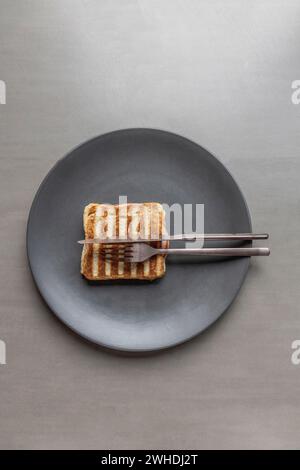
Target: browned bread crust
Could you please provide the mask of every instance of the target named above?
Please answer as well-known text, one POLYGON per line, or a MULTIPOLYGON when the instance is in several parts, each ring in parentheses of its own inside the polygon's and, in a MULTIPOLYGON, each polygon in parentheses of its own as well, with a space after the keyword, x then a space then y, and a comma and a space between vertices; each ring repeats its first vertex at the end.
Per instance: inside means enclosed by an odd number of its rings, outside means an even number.
MULTIPOLYGON (((119 237, 124 236, 135 239, 139 236, 143 238, 150 238, 150 231, 152 237, 162 236, 165 232, 165 213, 161 204, 151 202, 149 203, 114 205, 91 203, 85 207, 83 217, 83 222, 85 234, 85 238, 119 237)), ((94 281, 101 280, 133 279, 148 280, 150 281, 162 277, 165 273, 166 269, 165 262, 165 255, 157 255, 148 260, 141 263, 133 263, 103 260, 99 254, 99 244, 86 244, 83 248, 81 260, 81 272, 86 279, 94 281)), ((170 244, 166 241, 161 242, 151 242, 151 246, 159 248, 162 247, 167 248, 170 244)))

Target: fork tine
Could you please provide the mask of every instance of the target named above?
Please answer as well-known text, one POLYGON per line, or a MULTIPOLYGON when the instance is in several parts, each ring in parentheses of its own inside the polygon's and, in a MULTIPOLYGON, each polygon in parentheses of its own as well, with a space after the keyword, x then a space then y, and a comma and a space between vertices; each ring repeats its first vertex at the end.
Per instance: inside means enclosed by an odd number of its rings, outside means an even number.
POLYGON ((120 255, 104 254, 100 254, 101 258, 106 260, 117 261, 122 261, 129 262, 132 260, 133 256, 130 254, 125 254, 127 255, 122 254, 120 255))
POLYGON ((101 257, 104 257, 108 259, 120 259, 130 255, 132 253, 129 251, 112 251, 100 250, 100 253, 101 257))
POLYGON ((122 247, 120 248, 100 248, 100 251, 106 253, 128 253, 132 251, 132 248, 130 247, 122 248, 122 247))
POLYGON ((104 251, 100 251, 100 255, 102 256, 119 257, 130 256, 131 254, 131 252, 127 251, 110 252, 104 251))
POLYGON ((116 256, 110 255, 100 254, 101 258, 106 260, 117 261, 121 261, 125 260, 125 256, 123 255, 116 256))
POLYGON ((109 248, 117 249, 121 247, 124 248, 132 248, 133 246, 133 244, 131 243, 124 243, 110 244, 102 243, 100 247, 109 248))
POLYGON ((110 249, 100 249, 101 252, 108 253, 128 253, 132 252, 132 248, 128 248, 122 249, 124 248, 118 249, 112 249, 108 248, 110 249))

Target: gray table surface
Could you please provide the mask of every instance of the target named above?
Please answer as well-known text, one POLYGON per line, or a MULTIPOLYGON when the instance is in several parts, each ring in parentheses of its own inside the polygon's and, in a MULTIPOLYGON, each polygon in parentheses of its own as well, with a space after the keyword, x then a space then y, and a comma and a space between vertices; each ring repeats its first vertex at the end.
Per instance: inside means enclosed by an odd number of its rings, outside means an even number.
POLYGON ((7 365, 0 365, 0 447, 6 449, 105 448, 109 449, 248 448, 294 448, 300 446, 300 367, 291 363, 291 342, 300 338, 300 237, 300 106, 291 102, 291 83, 300 77, 300 1, 97 0, 0 0, 0 78, 7 86, 6 104, 0 104, 0 228, 1 232, 0 337, 7 345, 7 365), (41 180, 56 161, 74 146, 96 135, 112 130, 129 127, 155 127, 179 133, 201 144, 219 157, 237 179, 249 203, 255 231, 270 231, 271 258, 253 260, 245 283, 237 299, 220 321, 193 341, 164 353, 135 358, 108 353, 86 343, 61 324, 44 304, 33 285, 25 256, 25 231, 29 208, 41 180))

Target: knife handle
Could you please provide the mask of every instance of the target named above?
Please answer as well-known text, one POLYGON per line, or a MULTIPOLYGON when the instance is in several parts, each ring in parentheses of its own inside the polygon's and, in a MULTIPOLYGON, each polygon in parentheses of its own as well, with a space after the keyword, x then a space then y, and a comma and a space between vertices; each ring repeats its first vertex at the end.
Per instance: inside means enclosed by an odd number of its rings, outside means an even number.
POLYGON ((266 233, 257 234, 251 233, 246 233, 224 234, 197 234, 182 234, 174 235, 164 238, 165 240, 176 241, 182 240, 183 241, 209 240, 215 241, 220 240, 257 240, 268 239, 269 235, 266 233))

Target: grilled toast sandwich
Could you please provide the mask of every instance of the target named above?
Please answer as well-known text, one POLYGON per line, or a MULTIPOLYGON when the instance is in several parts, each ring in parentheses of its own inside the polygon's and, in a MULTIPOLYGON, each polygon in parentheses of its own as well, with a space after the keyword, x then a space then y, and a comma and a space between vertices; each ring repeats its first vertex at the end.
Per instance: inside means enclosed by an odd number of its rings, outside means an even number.
MULTIPOLYGON (((117 205, 91 203, 84 208, 83 221, 85 238, 129 238, 133 240, 140 238, 146 239, 155 238, 160 238, 166 234, 165 221, 165 214, 162 204, 152 202, 148 203, 133 203, 117 205)), ((151 259, 138 263, 132 263, 115 260, 103 259, 100 255, 100 244, 85 244, 83 248, 81 259, 81 273, 86 279, 94 281, 100 281, 126 279, 153 280, 162 277, 165 273, 166 269, 165 260, 165 255, 155 255, 151 259)), ((166 241, 156 241, 149 244, 156 248, 168 248, 170 242, 166 241)))

